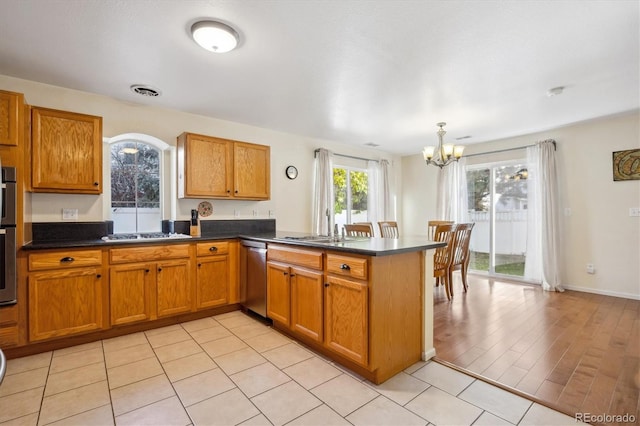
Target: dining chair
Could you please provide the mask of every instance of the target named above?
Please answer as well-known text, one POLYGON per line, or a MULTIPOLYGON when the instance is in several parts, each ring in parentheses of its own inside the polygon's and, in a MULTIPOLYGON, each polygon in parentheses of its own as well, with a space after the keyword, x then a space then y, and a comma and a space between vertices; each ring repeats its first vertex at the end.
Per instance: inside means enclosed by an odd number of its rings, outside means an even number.
POLYGON ((454 222, 455 221, 435 220, 431 220, 429 221, 428 222, 428 236, 430 240, 434 241, 434 236, 436 228, 438 225, 442 225, 453 224, 454 222))
POLYGON ((374 234, 374 230, 372 222, 355 222, 352 224, 361 225, 365 225, 369 227, 370 231, 370 234, 373 238, 374 234))
POLYGON ((370 225, 360 224, 345 224, 344 227, 345 233, 347 236, 358 237, 372 237, 372 230, 370 225))
MULTIPOLYGON (((472 230, 475 224, 473 223, 462 223, 456 225, 454 242, 453 257, 450 267, 451 272, 458 270, 461 271, 462 282, 464 291, 466 292, 468 287, 467 282, 467 272, 469 260, 469 247, 472 230)), ((453 287, 449 290, 452 297, 453 295, 453 287)))
POLYGON ((380 231, 381 237, 386 238, 399 238, 399 233, 397 223, 396 221, 380 221, 378 223, 380 231))
POLYGON ((452 295, 451 290, 452 277, 451 264, 453 260, 453 253, 456 229, 456 224, 444 224, 436 226, 433 241, 443 242, 447 245, 436 249, 434 255, 434 277, 438 281, 441 277, 448 298, 450 301, 452 295))

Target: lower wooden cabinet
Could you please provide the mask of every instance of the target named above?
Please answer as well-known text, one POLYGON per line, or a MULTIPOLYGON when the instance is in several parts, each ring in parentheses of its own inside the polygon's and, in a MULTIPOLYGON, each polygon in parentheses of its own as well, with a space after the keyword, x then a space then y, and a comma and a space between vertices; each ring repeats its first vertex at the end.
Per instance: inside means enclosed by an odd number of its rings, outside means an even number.
POLYGON ((110 267, 110 315, 111 325, 118 325, 150 320, 156 318, 155 305, 155 286, 156 280, 155 263, 136 263, 134 264, 118 265, 110 267))
POLYGON ((191 263, 189 259, 178 259, 180 260, 163 261, 157 263, 157 313, 158 317, 162 317, 174 315, 191 311, 193 306, 193 300, 192 296, 193 284, 191 280, 190 267, 191 263))
POLYGON ((231 267, 232 263, 230 258, 234 244, 228 241, 215 241, 217 242, 198 243, 196 247, 197 260, 196 277, 196 309, 202 309, 220 306, 231 303, 231 289, 234 282, 231 267))

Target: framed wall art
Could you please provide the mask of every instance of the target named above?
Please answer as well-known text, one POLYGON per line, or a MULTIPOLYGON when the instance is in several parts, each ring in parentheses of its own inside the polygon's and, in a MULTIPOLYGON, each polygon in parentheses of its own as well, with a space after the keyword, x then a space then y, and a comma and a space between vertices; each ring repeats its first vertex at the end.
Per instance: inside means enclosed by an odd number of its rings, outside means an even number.
POLYGON ((635 149, 631 150, 628 150, 613 152, 613 177, 614 181, 635 180, 640 180, 640 149, 635 149))

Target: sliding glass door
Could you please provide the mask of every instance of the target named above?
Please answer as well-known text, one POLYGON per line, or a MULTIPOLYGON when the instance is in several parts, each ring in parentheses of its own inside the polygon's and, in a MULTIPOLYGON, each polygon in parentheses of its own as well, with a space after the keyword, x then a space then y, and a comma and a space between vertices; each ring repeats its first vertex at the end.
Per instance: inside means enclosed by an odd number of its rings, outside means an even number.
POLYGON ((506 275, 520 278, 524 277, 527 241, 527 183, 528 173, 525 160, 468 166, 466 170, 468 197, 469 219, 475 223, 470 244, 470 258, 469 269, 477 271, 483 271, 491 275, 506 275))

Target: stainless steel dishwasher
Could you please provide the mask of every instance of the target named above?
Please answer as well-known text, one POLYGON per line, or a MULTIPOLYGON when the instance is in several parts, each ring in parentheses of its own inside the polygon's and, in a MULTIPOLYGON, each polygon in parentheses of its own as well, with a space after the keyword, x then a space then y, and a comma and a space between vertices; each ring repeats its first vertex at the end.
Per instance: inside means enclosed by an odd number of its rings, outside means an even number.
POLYGON ((241 305, 246 309, 266 318, 266 296, 267 286, 266 263, 266 254, 267 252, 266 243, 247 240, 242 240, 241 245, 240 268, 240 287, 241 305))

